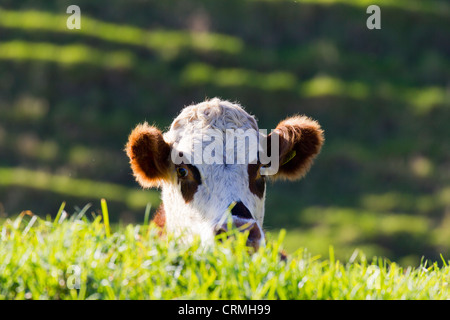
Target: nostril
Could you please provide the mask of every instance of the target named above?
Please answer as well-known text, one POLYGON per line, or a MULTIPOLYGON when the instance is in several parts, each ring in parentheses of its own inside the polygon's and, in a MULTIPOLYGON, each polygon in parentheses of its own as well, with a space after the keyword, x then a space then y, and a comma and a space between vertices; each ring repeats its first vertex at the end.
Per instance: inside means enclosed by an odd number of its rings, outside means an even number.
POLYGON ((250 212, 246 206, 240 201, 236 203, 236 205, 232 208, 231 213, 234 216, 247 219, 253 219, 253 218, 250 212))
POLYGON ((252 218, 248 219, 233 215, 232 218, 232 226, 228 223, 216 227, 214 232, 217 239, 221 242, 229 237, 234 238, 234 231, 243 232, 248 233, 246 246, 254 248, 253 249, 257 251, 262 242, 261 242, 264 236, 264 232, 259 226, 256 220, 252 218), (231 226, 234 230, 228 230, 231 226))
POLYGON ((260 240, 261 238, 261 232, 259 228, 255 222, 254 225, 249 229, 249 233, 248 240, 254 242, 256 242, 260 240))

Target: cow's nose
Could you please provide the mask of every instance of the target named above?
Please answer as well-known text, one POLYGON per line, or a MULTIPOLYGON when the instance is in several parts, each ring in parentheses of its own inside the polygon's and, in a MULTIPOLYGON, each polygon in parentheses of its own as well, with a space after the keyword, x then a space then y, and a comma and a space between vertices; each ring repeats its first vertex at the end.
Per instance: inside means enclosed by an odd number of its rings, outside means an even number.
MULTIPOLYGON (((231 210, 232 218, 232 226, 242 232, 248 231, 249 233, 247 240, 247 245, 254 248, 256 250, 258 249, 262 238, 262 233, 256 221, 252 216, 249 210, 245 206, 242 202, 237 202, 231 210)), ((229 223, 225 222, 217 229, 216 234, 228 233, 228 224, 229 223)))

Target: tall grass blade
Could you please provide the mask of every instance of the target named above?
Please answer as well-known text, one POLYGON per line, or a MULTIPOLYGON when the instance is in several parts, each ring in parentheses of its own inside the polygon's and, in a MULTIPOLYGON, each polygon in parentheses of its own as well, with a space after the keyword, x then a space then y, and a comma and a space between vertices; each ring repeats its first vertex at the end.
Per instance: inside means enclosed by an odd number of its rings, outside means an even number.
POLYGON ((25 236, 29 231, 37 219, 37 216, 32 216, 32 217, 30 221, 24 230, 22 234, 22 236, 25 236))
POLYGON ((66 203, 67 202, 62 202, 61 206, 60 207, 53 223, 54 227, 55 226, 59 223, 59 220, 65 207, 66 203))
POLYGON ((151 207, 151 203, 147 203, 145 210, 144 221, 144 226, 147 226, 149 222, 149 219, 151 207))
POLYGON ((110 235, 110 230, 109 215, 106 201, 103 197, 101 200, 101 205, 102 213, 104 221, 106 236, 109 237, 110 235))
POLYGON ((81 220, 83 216, 84 216, 87 211, 92 205, 93 204, 89 203, 85 205, 80 211, 77 215, 75 219, 76 220, 81 220))

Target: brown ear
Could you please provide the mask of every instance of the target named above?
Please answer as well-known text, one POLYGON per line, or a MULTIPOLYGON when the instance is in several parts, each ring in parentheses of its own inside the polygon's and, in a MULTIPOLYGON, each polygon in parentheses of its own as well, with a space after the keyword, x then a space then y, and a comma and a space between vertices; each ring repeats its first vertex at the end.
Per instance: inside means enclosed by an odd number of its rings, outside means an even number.
POLYGON ((169 177, 169 166, 170 146, 164 140, 161 131, 155 127, 149 125, 146 122, 137 126, 130 134, 125 150, 130 160, 131 168, 136 179, 142 187, 146 188, 158 186, 161 181, 169 177))
POLYGON ((275 177, 283 177, 293 181, 306 175, 312 164, 314 159, 321 149, 324 140, 323 131, 317 122, 305 116, 295 116, 285 119, 279 123, 274 131, 279 135, 279 144, 280 166, 278 172, 275 177))

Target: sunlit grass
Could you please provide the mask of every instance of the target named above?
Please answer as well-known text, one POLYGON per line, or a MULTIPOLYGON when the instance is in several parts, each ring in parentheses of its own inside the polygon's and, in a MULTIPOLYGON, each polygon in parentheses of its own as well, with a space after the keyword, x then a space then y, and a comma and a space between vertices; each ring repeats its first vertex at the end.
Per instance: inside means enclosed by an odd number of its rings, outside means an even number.
POLYGON ((347 96, 358 100, 367 99, 370 93, 369 86, 365 83, 353 81, 353 82, 344 81, 340 79, 333 77, 325 75, 319 75, 311 79, 304 81, 300 86, 300 92, 302 96, 309 97, 315 97, 327 95, 338 96, 347 96))
POLYGON ((154 208, 160 203, 159 193, 155 191, 134 189, 111 183, 101 182, 84 179, 79 179, 61 175, 54 175, 41 171, 35 171, 23 168, 10 168, 0 167, 0 186, 16 186, 52 192, 59 194, 86 199, 99 198, 107 198, 112 201, 121 202, 134 209, 143 208, 150 202, 154 208))
POLYGON ((423 87, 419 88, 396 86, 389 84, 373 85, 359 81, 348 81, 327 75, 318 75, 310 79, 300 80, 293 73, 285 71, 261 72, 240 68, 219 68, 203 63, 191 63, 186 66, 181 75, 181 81, 183 85, 188 86, 211 85, 219 87, 248 87, 263 90, 278 90, 295 91, 302 97, 311 98, 327 96, 334 96, 347 97, 359 100, 369 99, 373 96, 379 96, 389 100, 400 101, 409 105, 418 113, 424 113, 438 106, 450 107, 450 95, 444 88, 436 87, 423 87))
POLYGON ((181 81, 186 85, 212 84, 221 87, 227 87, 246 86, 266 90, 290 90, 295 86, 297 81, 295 75, 288 72, 277 72, 263 73, 250 70, 235 68, 225 69, 227 68, 217 69, 207 64, 199 63, 192 63, 185 68, 181 76, 181 81))
POLYGON ((31 10, 19 11, 0 9, 0 26, 8 28, 31 30, 38 30, 55 33, 67 33, 78 34, 120 44, 124 44, 138 46, 153 50, 165 55, 166 57, 175 55, 182 49, 186 48, 194 50, 207 51, 218 51, 233 54, 240 52, 243 48, 243 44, 241 40, 235 37, 222 34, 210 33, 197 33, 181 30, 147 30, 134 26, 117 24, 103 21, 90 17, 86 14, 82 13, 81 29, 77 30, 71 30, 66 27, 67 14, 56 14, 48 12, 31 10))
MULTIPOLYGON (((306 249, 300 249, 282 262, 279 254, 283 247, 284 231, 251 255, 245 244, 246 234, 238 234, 213 246, 202 246, 198 240, 190 245, 183 245, 170 235, 160 238, 158 229, 152 225, 130 225, 121 228, 108 236, 109 228, 102 221, 102 216, 90 216, 87 211, 77 212, 69 217, 62 206, 55 220, 43 220, 25 211, 14 220, 8 219, 0 225, 0 299, 446 299, 450 298, 449 276, 450 268, 447 261, 442 260, 443 268, 433 264, 422 264, 417 268, 405 268, 377 257, 369 262, 363 253, 356 251, 347 262, 336 260, 333 247, 329 248, 328 259, 309 255, 306 249)), ((103 219, 106 211, 103 206, 103 219)))
POLYGON ((55 45, 50 43, 40 42, 29 42, 16 40, 7 42, 0 42, 0 60, 7 60, 22 61, 31 60, 49 62, 53 62, 64 65, 89 64, 106 68, 132 68, 135 58, 133 54, 125 50, 111 51, 104 51, 92 48, 86 45, 81 44, 67 45, 55 45))
POLYGON ((450 198, 445 199, 445 198, 441 196, 445 189, 442 190, 430 195, 418 195, 399 193, 394 191, 377 194, 366 194, 361 197, 360 202, 361 206, 368 209, 383 212, 387 212, 395 210, 397 211, 420 212, 428 212, 433 210, 445 208, 448 205, 450 198))
POLYGON ((415 107, 416 112, 419 114, 424 114, 430 111, 434 106, 445 104, 446 107, 450 107, 450 90, 446 90, 442 88, 436 86, 434 87, 423 88, 422 90, 414 89, 405 90, 404 94, 405 100, 415 107))

